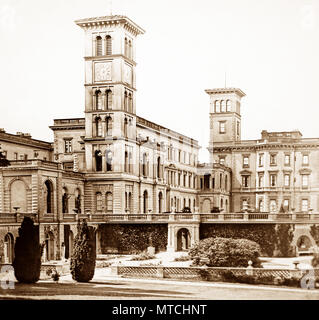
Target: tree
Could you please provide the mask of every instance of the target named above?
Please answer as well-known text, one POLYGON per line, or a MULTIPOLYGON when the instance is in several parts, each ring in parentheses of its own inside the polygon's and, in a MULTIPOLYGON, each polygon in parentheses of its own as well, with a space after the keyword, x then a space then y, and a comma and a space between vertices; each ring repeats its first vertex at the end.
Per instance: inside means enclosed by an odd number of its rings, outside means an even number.
POLYGON ((253 267, 260 267, 260 262, 259 258, 260 254, 260 246, 256 242, 244 239, 221 238, 217 237, 215 238, 208 238, 200 241, 189 250, 189 255, 193 260, 193 264, 196 265, 201 264, 201 260, 208 261, 207 265, 211 267, 247 267, 250 259, 253 263, 253 267))
POLYGON ((9 159, 8 161, 6 158, 6 157, 0 149, 0 167, 6 167, 10 165, 9 159))
POLYGON ((93 279, 95 269, 96 259, 95 237, 95 233, 93 227, 88 227, 86 220, 84 219, 82 223, 78 222, 77 230, 77 234, 75 238, 73 250, 70 267, 71 273, 73 279, 79 282, 88 282, 93 279))
POLYGON ((40 277, 41 263, 42 247, 39 242, 39 237, 38 228, 34 224, 33 220, 29 217, 25 217, 19 229, 19 235, 16 240, 15 249, 14 247, 15 257, 13 263, 14 272, 17 280, 22 283, 36 283, 40 277))
POLYGON ((276 246, 278 250, 281 257, 289 257, 293 256, 294 252, 293 248, 291 244, 294 236, 294 229, 293 225, 284 223, 282 224, 278 224, 276 227, 276 246))

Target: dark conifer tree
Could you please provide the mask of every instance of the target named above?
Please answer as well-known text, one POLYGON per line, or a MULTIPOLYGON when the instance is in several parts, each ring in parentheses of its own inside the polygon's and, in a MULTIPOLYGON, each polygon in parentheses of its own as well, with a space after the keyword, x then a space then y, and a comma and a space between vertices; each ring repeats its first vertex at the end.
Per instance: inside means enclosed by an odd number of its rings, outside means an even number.
POLYGON ((93 278, 95 269, 96 259, 95 233, 93 227, 88 227, 86 220, 84 219, 82 223, 78 222, 78 228, 74 243, 73 252, 72 254, 70 268, 73 279, 79 282, 89 282, 93 278))
POLYGON ((13 264, 15 276, 18 281, 22 283, 34 283, 38 281, 40 276, 42 247, 39 242, 39 237, 38 228, 34 224, 33 220, 29 217, 25 217, 19 229, 19 236, 17 237, 14 250, 15 254, 13 264))

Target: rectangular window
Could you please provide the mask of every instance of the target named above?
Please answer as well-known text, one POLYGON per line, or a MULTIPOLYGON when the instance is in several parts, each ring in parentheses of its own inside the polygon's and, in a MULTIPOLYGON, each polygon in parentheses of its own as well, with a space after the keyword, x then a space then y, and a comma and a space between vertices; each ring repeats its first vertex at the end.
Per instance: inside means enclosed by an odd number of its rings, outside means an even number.
POLYGON ((243 167, 249 167, 249 157, 248 156, 244 156, 243 159, 243 167))
POLYGON ((219 163, 222 165, 226 164, 225 163, 225 158, 226 157, 223 156, 219 157, 219 163))
POLYGON ((64 140, 65 144, 65 153, 72 153, 72 139, 66 139, 64 140))
POLYGON ((309 155, 303 155, 302 162, 303 165, 309 165, 309 155))
POLYGON ((285 211, 288 211, 289 209, 289 200, 288 199, 284 199, 283 203, 283 207, 285 211))
POLYGON ((245 199, 243 199, 242 202, 242 210, 247 210, 248 208, 248 201, 245 199))
POLYGON ((24 154, 24 160, 27 160, 28 159, 28 155, 26 154, 24 154))
POLYGON ((270 185, 271 187, 275 187, 276 185, 276 175, 275 174, 271 174, 270 177, 270 185))
POLYGON ((285 174, 284 177, 284 185, 285 187, 289 187, 290 185, 290 175, 289 174, 285 174))
POLYGON ((249 184, 249 176, 242 176, 242 186, 246 188, 248 188, 249 184))
POLYGON ((276 165, 276 155, 274 154, 270 154, 270 165, 276 165))
POLYGON ((308 210, 308 199, 302 199, 302 210, 300 211, 304 212, 307 212, 308 210))
POLYGON ((307 188, 308 186, 309 180, 309 176, 307 175, 302 175, 302 186, 303 188, 307 188))
POLYGON ((14 160, 18 160, 18 153, 15 152, 14 155, 14 160))
POLYGON ((261 154, 259 156, 259 165, 261 168, 264 164, 264 156, 265 155, 261 154))
POLYGON ((224 122, 219 122, 219 133, 223 134, 226 133, 226 123, 224 122))
POLYGON ((284 160, 284 165, 290 165, 290 155, 287 155, 286 153, 284 160))
POLYGON ((263 175, 259 175, 258 183, 258 187, 261 188, 263 187, 263 183, 264 177, 263 175))
POLYGON ((276 213, 277 211, 277 205, 276 200, 270 200, 270 206, 269 204, 270 212, 272 213, 276 213))

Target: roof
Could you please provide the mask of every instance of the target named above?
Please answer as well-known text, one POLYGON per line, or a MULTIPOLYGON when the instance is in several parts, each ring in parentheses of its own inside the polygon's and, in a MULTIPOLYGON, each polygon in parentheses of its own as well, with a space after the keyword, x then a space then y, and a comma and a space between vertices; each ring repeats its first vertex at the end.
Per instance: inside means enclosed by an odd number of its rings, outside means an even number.
POLYGON ((235 93, 242 97, 246 96, 246 95, 241 89, 237 88, 215 88, 213 89, 207 89, 204 91, 208 94, 224 94, 235 93))
POLYGON ((145 30, 143 29, 126 16, 118 15, 112 15, 108 16, 105 16, 88 18, 76 20, 75 22, 78 26, 83 27, 88 27, 102 25, 107 24, 122 23, 126 25, 134 31, 137 35, 140 34, 144 34, 145 30))

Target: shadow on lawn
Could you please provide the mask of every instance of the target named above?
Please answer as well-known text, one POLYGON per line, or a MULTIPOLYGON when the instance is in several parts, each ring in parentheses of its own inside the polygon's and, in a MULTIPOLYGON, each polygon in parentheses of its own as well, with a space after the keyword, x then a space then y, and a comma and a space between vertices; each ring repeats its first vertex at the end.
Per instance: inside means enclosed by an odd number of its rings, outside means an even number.
POLYGON ((47 283, 25 284, 15 283, 15 289, 5 289, 0 288, 0 299, 5 299, 9 297, 14 298, 14 296, 23 299, 23 297, 28 297, 32 300, 32 297, 43 297, 43 299, 47 299, 51 297, 54 299, 55 296, 65 296, 69 297, 76 296, 103 297, 112 297, 116 299, 116 297, 139 298, 158 298, 162 297, 168 299, 172 296, 183 296, 188 295, 188 293, 176 291, 168 290, 141 288, 132 288, 125 286, 127 283, 114 283, 93 281, 88 283, 79 283, 75 282, 65 283, 47 283))

